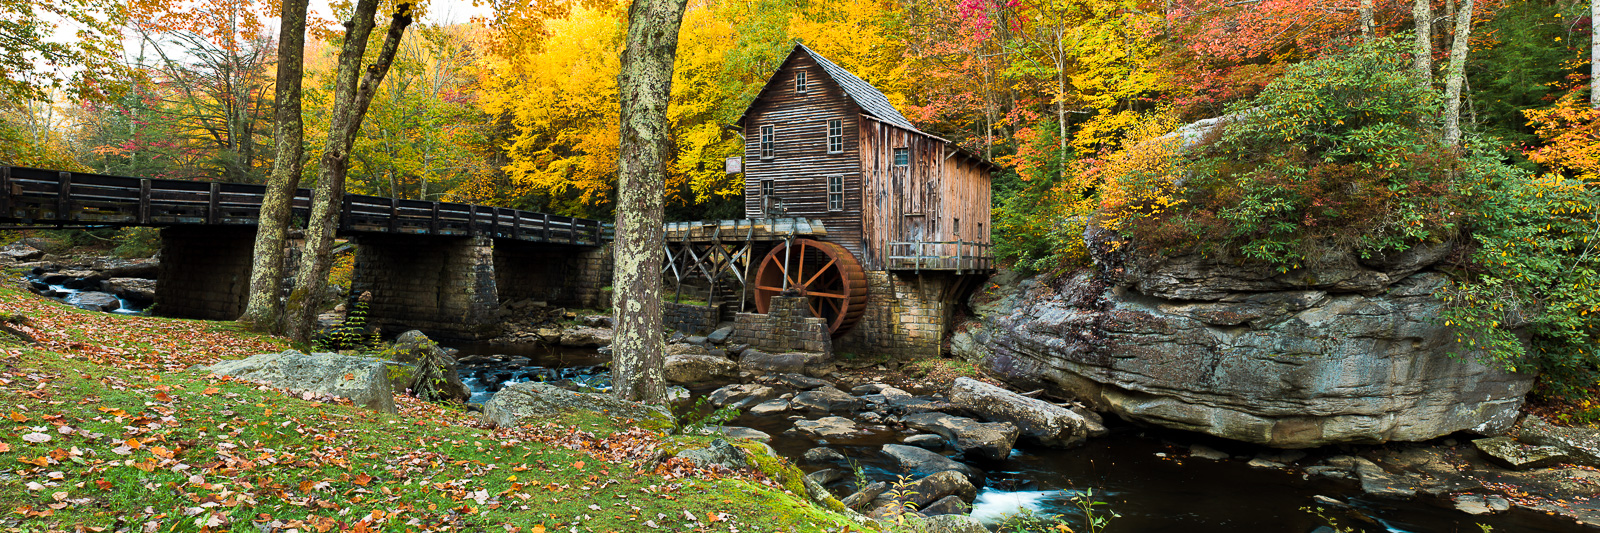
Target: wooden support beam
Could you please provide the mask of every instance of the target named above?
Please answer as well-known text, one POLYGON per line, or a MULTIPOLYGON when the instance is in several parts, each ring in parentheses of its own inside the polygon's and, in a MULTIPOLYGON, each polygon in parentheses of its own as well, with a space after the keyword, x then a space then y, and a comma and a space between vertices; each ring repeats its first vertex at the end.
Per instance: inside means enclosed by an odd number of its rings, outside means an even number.
POLYGON ((550 216, 548 213, 542 213, 542 224, 543 242, 550 242, 552 238, 550 226, 551 225, 550 216))
POLYGON ((400 217, 399 212, 399 206, 400 200, 397 198, 390 198, 390 210, 388 224, 388 231, 391 233, 397 233, 399 230, 399 221, 400 217))
POLYGON ((513 239, 520 240, 521 236, 522 222, 521 214, 520 210, 512 209, 512 229, 511 233, 513 239))
POLYGON ((433 201, 431 208, 431 215, 429 225, 429 233, 432 235, 437 235, 439 231, 440 219, 440 203, 437 201, 433 201))
POLYGON ((151 180, 147 179, 141 179, 140 184, 139 201, 137 217, 138 224, 150 224, 151 198, 151 180))
POLYGON ((10 177, 11 167, 4 166, 0 168, 0 218, 9 218, 12 214, 12 202, 11 198, 14 193, 12 189, 10 177))
POLYGON ((71 203, 70 199, 72 182, 71 172, 58 172, 58 181, 57 220, 70 220, 68 212, 71 210, 71 203))
POLYGON ((206 219, 208 225, 214 225, 220 222, 219 202, 220 200, 220 182, 211 182, 208 191, 208 203, 206 219))

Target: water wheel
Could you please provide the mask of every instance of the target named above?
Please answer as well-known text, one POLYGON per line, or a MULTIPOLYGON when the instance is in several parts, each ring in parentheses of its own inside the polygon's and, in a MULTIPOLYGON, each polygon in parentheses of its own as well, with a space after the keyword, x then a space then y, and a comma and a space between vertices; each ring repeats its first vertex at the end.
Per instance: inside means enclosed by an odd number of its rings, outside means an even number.
POLYGON ((837 244, 809 239, 793 239, 790 244, 777 246, 761 260, 755 278, 755 304, 759 313, 769 312, 772 297, 783 293, 786 287, 796 295, 806 296, 812 315, 827 320, 833 337, 841 336, 857 323, 865 310, 868 288, 864 271, 850 252, 837 244))

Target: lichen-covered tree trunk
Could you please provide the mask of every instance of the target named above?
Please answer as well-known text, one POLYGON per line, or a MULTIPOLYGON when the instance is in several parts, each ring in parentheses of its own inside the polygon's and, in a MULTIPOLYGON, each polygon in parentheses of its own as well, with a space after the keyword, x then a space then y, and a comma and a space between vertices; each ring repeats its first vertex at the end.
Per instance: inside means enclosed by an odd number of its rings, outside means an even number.
POLYGON ((1358 8, 1360 29, 1361 35, 1364 42, 1370 42, 1374 34, 1374 0, 1360 0, 1358 8))
POLYGON ((307 11, 308 0, 285 0, 282 7, 274 106, 274 164, 258 219, 250 286, 246 310, 238 320, 256 331, 277 332, 281 325, 285 243, 292 213, 292 200, 299 183, 303 153, 303 124, 301 99, 307 11))
POLYGON ((1418 78, 1419 87, 1426 88, 1431 87, 1432 75, 1432 0, 1414 0, 1413 13, 1415 24, 1415 43, 1413 63, 1413 67, 1418 78))
POLYGON ((320 296, 326 287, 326 278, 331 266, 331 253, 344 197, 344 185, 349 163, 349 152, 374 93, 392 64, 405 30, 411 22, 410 4, 397 5, 382 49, 376 62, 362 69, 361 63, 374 22, 377 0, 360 0, 351 21, 347 22, 348 33, 339 60, 329 133, 320 163, 317 187, 313 192, 312 211, 306 235, 306 241, 292 291, 285 310, 285 334, 294 340, 309 341, 315 332, 320 296))
POLYGON ((1600 59, 1600 0, 1591 0, 1591 90, 1590 101, 1593 108, 1600 109, 1600 80, 1600 59))
POLYGON ((671 149, 667 116, 676 46, 686 0, 634 0, 629 10, 629 25, 618 80, 620 107, 620 133, 617 219, 613 284, 613 307, 615 332, 612 344, 614 392, 622 399, 660 404, 666 401, 666 388, 662 374, 665 345, 662 332, 661 297, 664 203, 666 168, 671 149))
POLYGON ((1444 143, 1448 146, 1457 146, 1461 140, 1460 112, 1462 93, 1464 82, 1464 67, 1467 55, 1474 4, 1473 0, 1463 0, 1456 14, 1455 29, 1446 76, 1446 89, 1443 132, 1444 143))

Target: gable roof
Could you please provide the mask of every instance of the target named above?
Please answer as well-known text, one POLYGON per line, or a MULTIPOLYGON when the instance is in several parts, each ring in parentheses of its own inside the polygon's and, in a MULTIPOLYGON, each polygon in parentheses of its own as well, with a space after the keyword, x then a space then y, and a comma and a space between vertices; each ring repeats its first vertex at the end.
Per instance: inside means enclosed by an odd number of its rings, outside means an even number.
MULTIPOLYGON (((803 53, 815 60, 832 81, 841 88, 848 98, 866 113, 893 126, 924 134, 908 120, 888 101, 887 97, 869 83, 802 44, 796 44, 789 54, 780 65, 779 71, 797 55, 803 53)), ((777 77, 775 72, 738 120, 742 125, 750 110, 771 87, 777 77)))

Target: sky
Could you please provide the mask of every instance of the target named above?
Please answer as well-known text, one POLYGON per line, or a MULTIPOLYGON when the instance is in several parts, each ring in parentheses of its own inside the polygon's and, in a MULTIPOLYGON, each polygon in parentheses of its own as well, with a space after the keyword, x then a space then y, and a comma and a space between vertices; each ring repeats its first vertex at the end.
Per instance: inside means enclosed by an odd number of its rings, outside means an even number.
MULTIPOLYGON (((482 6, 475 7, 472 0, 430 0, 426 16, 416 22, 439 23, 449 23, 466 22, 475 16, 487 17, 492 11, 488 1, 482 1, 482 6)), ((311 0, 310 7, 311 12, 325 19, 332 19, 328 0, 311 0)))

